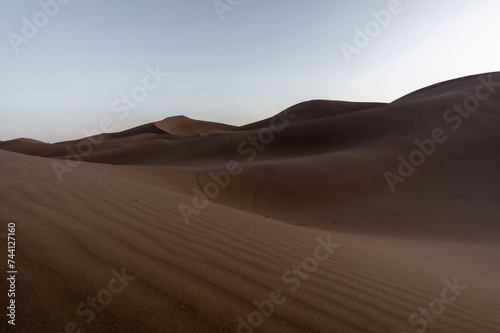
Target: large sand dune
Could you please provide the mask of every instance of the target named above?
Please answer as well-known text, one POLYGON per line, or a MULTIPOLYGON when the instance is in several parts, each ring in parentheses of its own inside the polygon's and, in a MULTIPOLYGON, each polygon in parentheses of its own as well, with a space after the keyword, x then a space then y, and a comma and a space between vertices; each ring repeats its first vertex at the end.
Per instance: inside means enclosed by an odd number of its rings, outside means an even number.
MULTIPOLYGON (((316 100, 295 105, 274 117, 239 127, 176 116, 121 132, 53 144, 26 139, 0 142, 0 217, 4 234, 9 222, 16 222, 17 306, 16 326, 3 328, 20 332, 179 332, 500 332, 500 209, 500 149, 500 72, 457 79, 425 88, 387 104, 316 100)), ((10 288, 5 278, 0 285, 3 291, 10 288)))

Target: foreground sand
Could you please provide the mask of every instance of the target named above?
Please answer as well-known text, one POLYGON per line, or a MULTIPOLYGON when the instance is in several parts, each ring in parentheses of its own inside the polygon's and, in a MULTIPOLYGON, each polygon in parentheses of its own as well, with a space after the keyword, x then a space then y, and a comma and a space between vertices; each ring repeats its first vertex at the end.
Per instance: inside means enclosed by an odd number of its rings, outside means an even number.
MULTIPOLYGON (((393 194, 384 177, 385 170, 397 171, 399 154, 407 157, 415 148, 414 140, 429 138, 434 129, 452 126, 443 121, 443 112, 472 95, 480 82, 476 76, 437 85, 409 95, 390 104, 349 103, 322 101, 310 102, 288 109, 289 123, 249 162, 249 155, 238 152, 239 144, 269 126, 271 119, 241 127, 199 122, 178 116, 121 133, 106 135, 90 154, 79 156, 84 161, 57 179, 53 162, 65 163, 66 146, 77 147, 79 141, 50 145, 26 139, 0 143, 0 192, 2 233, 10 220, 17 224, 17 247, 18 279, 16 332, 134 332, 238 332, 268 332, 500 332, 500 247, 498 155, 500 93, 493 92, 457 130, 447 130, 449 137, 404 183, 397 183, 393 194), (235 159, 242 170, 203 208, 193 206, 193 188, 201 190, 213 181, 211 173, 227 170, 227 162, 235 159), (187 221, 178 207, 197 209, 187 221), (263 306, 259 315, 254 300, 263 306), (289 272, 302 265, 298 273, 289 272)), ((495 73, 491 78, 500 83, 500 75, 495 73)), ((0 288, 9 289, 3 279, 0 288)))

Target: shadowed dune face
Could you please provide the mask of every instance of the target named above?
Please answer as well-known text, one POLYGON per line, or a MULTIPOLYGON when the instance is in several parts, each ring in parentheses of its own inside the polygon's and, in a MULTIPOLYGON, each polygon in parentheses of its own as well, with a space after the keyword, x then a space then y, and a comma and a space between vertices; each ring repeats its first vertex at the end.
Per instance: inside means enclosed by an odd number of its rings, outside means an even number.
MULTIPOLYGON (((471 219, 465 207, 474 206, 476 211, 495 202, 500 198, 494 170, 500 161, 497 146, 500 122, 500 74, 494 73, 453 80, 422 89, 390 103, 359 103, 319 100, 300 103, 271 118, 240 127, 195 120, 181 116, 169 118, 122 132, 55 144, 49 144, 23 139, 0 143, 2 149, 63 160, 69 155, 76 159, 96 163, 175 167, 188 167, 180 181, 165 169, 159 169, 154 173, 165 181, 152 181, 168 188, 173 183, 183 194, 194 195, 192 189, 197 187, 201 190, 214 181, 209 173, 225 169, 228 162, 235 161, 243 172, 231 177, 229 183, 212 201, 295 224, 313 226, 350 232, 430 233, 437 237, 444 237, 450 233, 441 223, 426 222, 426 214, 454 214, 457 226, 471 219), (386 215, 402 216, 411 221, 405 229, 386 221, 386 215), (80 142, 92 142, 90 153, 78 154, 80 142), (366 213, 357 212, 361 202, 366 208, 366 213), (189 179, 189 186, 184 186, 185 179, 189 179)), ((499 216, 495 215, 479 223, 491 224, 499 216)), ((490 230, 474 234, 490 237, 490 230)), ((466 232, 461 227, 452 232, 466 232)))
POLYGON ((23 330, 60 332, 72 320, 82 331, 159 332, 367 332, 414 332, 418 329, 436 332, 499 332, 500 290, 498 282, 500 251, 500 179, 497 172, 500 165, 500 72, 457 79, 424 88, 390 103, 364 103, 318 100, 297 104, 270 118, 239 127, 177 116, 121 132, 52 144, 26 139, 0 142, 1 221, 16 221, 19 232, 19 259, 25 273, 20 275, 19 312, 31 314, 22 318, 23 330), (76 310, 88 297, 97 295, 124 267, 130 279, 102 312, 95 309, 81 316, 76 310), (251 314, 279 288, 284 298, 259 325, 251 325, 251 314), (320 252, 314 250, 329 236, 340 246, 324 251, 314 270, 306 264, 320 252), (451 298, 440 301, 446 287, 451 298), (428 306, 431 316, 418 312, 428 306), (299 273, 292 273, 297 266, 307 267, 299 273), (452 282, 462 287, 453 289, 452 282))
MULTIPOLYGON (((194 196, 193 187, 202 190, 214 181, 210 173, 224 171, 228 162, 235 161, 242 171, 230 177, 228 185, 219 191, 213 202, 291 223, 348 232, 432 236, 439 238, 467 234, 467 223, 472 218, 468 206, 477 212, 499 201, 500 195, 494 170, 500 161, 497 146, 500 134, 500 74, 494 73, 453 80, 422 89, 390 103, 359 103, 319 100, 301 103, 287 109, 274 117, 240 127, 194 120, 182 116, 169 118, 126 131, 87 139, 100 142, 87 154, 77 155, 79 140, 50 145, 34 141, 18 140, 1 143, 0 148, 28 154, 64 159, 71 151, 78 159, 95 163, 158 166, 152 183, 167 188, 173 186, 183 194, 194 196), (172 176, 168 167, 182 167, 183 177, 172 176), (398 216, 407 220, 408 226, 402 227, 389 216, 398 216), (455 227, 449 230, 445 216, 453 216, 455 227), (425 218, 432 213, 433 219, 425 218)), ((478 230, 471 236, 482 238, 494 237, 489 228, 497 229, 498 214, 490 212, 488 217, 476 222, 489 227, 478 230)))

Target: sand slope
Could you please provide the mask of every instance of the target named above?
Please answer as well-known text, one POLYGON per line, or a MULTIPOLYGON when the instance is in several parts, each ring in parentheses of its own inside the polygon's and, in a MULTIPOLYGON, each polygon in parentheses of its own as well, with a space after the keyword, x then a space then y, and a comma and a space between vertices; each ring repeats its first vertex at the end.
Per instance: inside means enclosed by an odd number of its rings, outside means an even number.
MULTIPOLYGON (((303 102, 270 119, 239 127, 175 117, 122 132, 91 138, 100 141, 60 182, 54 172, 54 162, 65 163, 68 146, 76 152, 83 139, 50 145, 23 139, 0 143, 0 217, 3 230, 9 221, 17 222, 18 302, 17 332, 63 332, 70 320, 84 332, 237 332, 240 317, 247 322, 256 305, 270 299, 276 289, 282 290, 284 303, 274 305, 273 313, 254 331, 266 332, 418 332, 500 332, 500 286, 498 282, 500 251, 498 155, 500 94, 495 91, 453 130, 458 120, 447 122, 442 114, 474 94, 481 81, 475 76, 434 85, 388 104, 317 101, 303 102), (397 183, 392 193, 383 175, 387 170, 397 172, 400 154, 406 159, 416 148, 415 140, 427 140, 438 127, 448 136, 403 183, 397 183), (241 171, 203 208, 193 206, 193 196, 214 180, 212 174, 227 170, 228 161, 237 161, 241 171), (108 284, 124 268, 130 278, 118 293, 105 292, 120 284, 108 284), (273 138, 250 154, 251 137, 268 139, 270 129, 283 124, 287 126, 273 132, 273 138), (187 225, 178 205, 198 210, 187 225), (329 238, 338 247, 322 248, 320 261, 314 251, 329 238), (92 309, 87 298, 99 298, 109 303, 92 309), (295 276, 290 270, 301 263, 304 267, 295 276), (448 284, 464 285, 453 293, 448 284), (430 316, 417 313, 430 306, 430 316)), ((491 80, 500 82, 500 74, 493 73, 491 80)), ((1 290, 8 290, 6 280, 1 281, 1 290)))

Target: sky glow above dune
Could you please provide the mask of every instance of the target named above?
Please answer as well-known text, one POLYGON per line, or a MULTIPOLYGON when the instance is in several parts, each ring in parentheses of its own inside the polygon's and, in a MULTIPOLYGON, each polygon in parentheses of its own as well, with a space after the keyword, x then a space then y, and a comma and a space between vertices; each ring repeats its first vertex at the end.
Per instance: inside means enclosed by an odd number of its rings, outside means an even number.
POLYGON ((382 1, 306 1, 222 0, 218 2, 197 0, 138 1, 56 0, 27 1, 26 0, 0 2, 1 28, 0 68, 3 75, 0 84, 0 140, 29 137, 49 143, 84 136, 84 132, 98 127, 102 118, 112 118, 117 131, 181 114, 194 118, 239 125, 268 117, 298 102, 313 99, 389 102, 412 91, 431 84, 463 76, 499 70, 500 47, 495 39, 500 30, 496 16, 500 11, 500 2, 492 0, 471 2, 463 0, 429 1, 402 0, 382 1), (152 89, 154 81, 144 82, 150 68, 158 68, 167 75, 152 89), (347 57, 342 45, 351 45, 356 51, 347 57), (129 109, 127 116, 115 110, 126 105, 129 109), (122 99, 133 92, 137 98, 127 102, 122 99))

